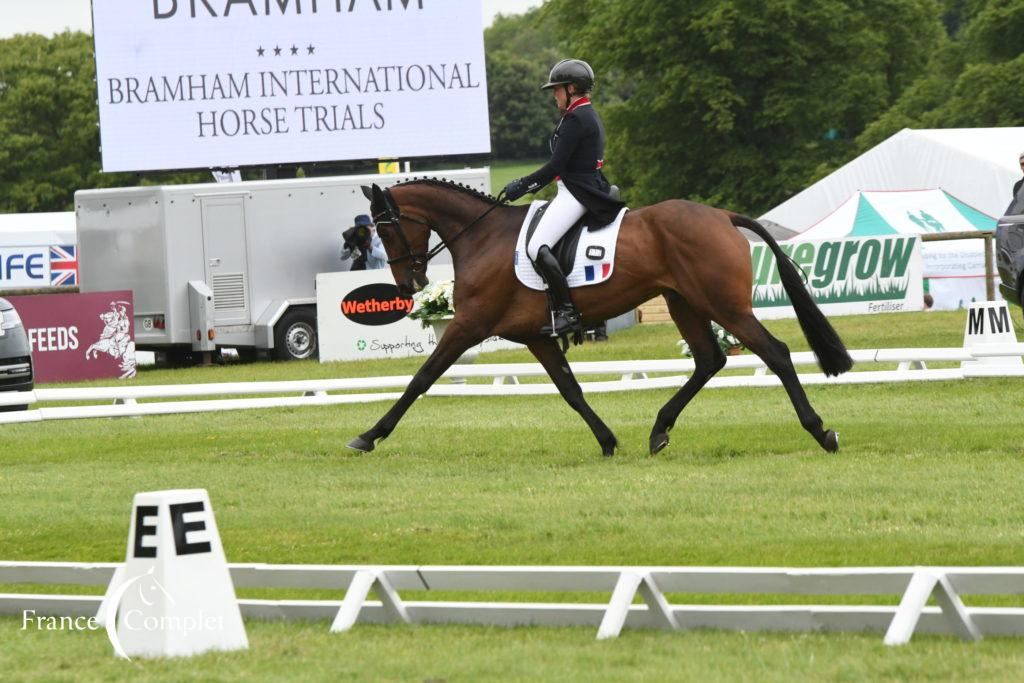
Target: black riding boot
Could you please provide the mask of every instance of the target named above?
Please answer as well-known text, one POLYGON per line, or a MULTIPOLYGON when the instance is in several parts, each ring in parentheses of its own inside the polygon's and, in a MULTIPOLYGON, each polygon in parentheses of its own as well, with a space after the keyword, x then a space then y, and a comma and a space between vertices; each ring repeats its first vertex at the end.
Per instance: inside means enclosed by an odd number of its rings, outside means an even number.
POLYGON ((543 327, 540 332, 555 338, 573 333, 573 341, 578 344, 582 342, 582 331, 581 318, 571 299, 566 277, 563 273, 557 259, 546 245, 539 249, 535 264, 547 286, 552 316, 552 325, 543 327))

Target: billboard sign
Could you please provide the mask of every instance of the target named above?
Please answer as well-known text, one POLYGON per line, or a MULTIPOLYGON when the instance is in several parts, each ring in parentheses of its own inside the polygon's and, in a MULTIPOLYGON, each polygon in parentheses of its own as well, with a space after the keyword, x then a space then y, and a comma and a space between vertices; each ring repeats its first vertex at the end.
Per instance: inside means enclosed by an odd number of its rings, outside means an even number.
POLYGON ((487 153, 490 145, 481 2, 474 0, 105 0, 93 4, 103 168, 106 172, 209 167, 231 167, 277 163, 487 153))
MULTIPOLYGON (((780 247, 804 273, 812 296, 826 315, 894 312, 921 309, 923 305, 923 271, 920 242, 917 236, 902 236, 858 238, 781 243, 780 247)), ((774 255, 764 243, 751 243, 753 277, 753 304, 756 315, 763 319, 796 317, 783 288, 774 255)))
MULTIPOLYGON (((389 269, 318 274, 316 280, 318 326, 321 362, 383 358, 401 358, 432 353, 438 343, 432 326, 423 327, 420 321, 407 317, 413 306, 413 299, 400 295, 389 269)), ((477 347, 477 352, 517 348, 522 346, 497 337, 490 337, 477 347)), ((454 271, 451 265, 431 265, 429 278, 433 281, 454 278, 454 271)))
POLYGON ((14 305, 28 334, 32 351, 36 382, 65 382, 115 377, 124 378, 134 377, 136 372, 132 291, 113 291, 87 294, 59 294, 4 297, 14 305))
POLYGON ((72 286, 78 285, 78 273, 77 250, 75 245, 29 245, 25 246, 0 246, 0 289, 14 289, 72 286))

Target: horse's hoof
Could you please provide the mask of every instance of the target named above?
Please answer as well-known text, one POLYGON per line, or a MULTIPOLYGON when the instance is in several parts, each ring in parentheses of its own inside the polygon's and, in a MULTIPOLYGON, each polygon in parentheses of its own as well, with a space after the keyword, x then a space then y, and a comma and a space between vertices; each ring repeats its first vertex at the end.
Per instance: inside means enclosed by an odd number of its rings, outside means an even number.
POLYGON ((839 451, 839 434, 832 430, 828 430, 823 440, 822 446, 827 452, 834 453, 839 451))
POLYGON ((375 447, 372 441, 368 441, 362 438, 362 436, 358 436, 347 444, 347 447, 351 449, 367 453, 373 451, 375 447))
POLYGON ((614 456, 617 448, 617 440, 613 439, 611 443, 607 444, 602 444, 602 455, 606 457, 614 456))
POLYGON ((652 434, 649 443, 651 455, 655 455, 666 447, 670 441, 667 433, 652 434))

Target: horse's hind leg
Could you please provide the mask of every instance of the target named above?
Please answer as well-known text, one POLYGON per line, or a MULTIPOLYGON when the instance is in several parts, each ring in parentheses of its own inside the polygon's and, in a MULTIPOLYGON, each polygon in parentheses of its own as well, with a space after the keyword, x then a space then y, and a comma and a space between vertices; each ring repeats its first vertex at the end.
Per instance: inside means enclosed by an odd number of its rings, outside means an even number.
POLYGON ((527 344, 530 350, 541 363, 564 399, 572 408, 578 412, 588 425, 601 446, 603 455, 608 456, 613 455, 617 446, 617 439, 611 431, 585 400, 582 390, 574 376, 566 359, 555 340, 548 338, 544 338, 527 344))
POLYGON ((680 413, 710 378, 724 366, 726 361, 725 356, 713 335, 710 321, 696 313, 677 292, 669 292, 665 296, 670 314, 677 327, 689 345, 695 362, 695 368, 693 374, 668 402, 660 409, 650 435, 649 444, 651 455, 655 454, 664 448, 669 442, 668 432, 672 429, 680 413))
POLYGON ((788 347, 781 341, 770 334, 752 313, 747 313, 730 320, 718 321, 748 348, 764 360, 770 370, 779 377, 797 413, 802 426, 812 435, 823 449, 830 452, 838 451, 838 436, 833 430, 824 430, 822 420, 810 405, 791 360, 788 347))

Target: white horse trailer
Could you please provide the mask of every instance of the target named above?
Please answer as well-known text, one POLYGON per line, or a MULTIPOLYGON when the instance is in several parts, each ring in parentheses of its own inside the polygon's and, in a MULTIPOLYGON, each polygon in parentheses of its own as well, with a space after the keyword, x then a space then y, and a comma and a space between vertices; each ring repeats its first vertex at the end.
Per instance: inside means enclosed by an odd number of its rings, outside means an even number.
MULTIPOLYGON (((371 175, 193 185, 141 187, 80 191, 75 194, 81 292, 131 289, 133 293, 136 348, 178 354, 212 351, 219 347, 271 350, 277 358, 303 358, 315 355, 317 349, 315 275, 347 269, 339 260, 342 232, 353 224, 353 216, 370 212, 360 186, 376 183, 383 186, 422 176, 443 177, 483 192, 490 192, 489 168, 410 174, 371 175)), ((446 251, 437 262, 451 262, 446 251)))

